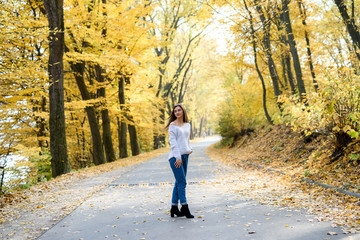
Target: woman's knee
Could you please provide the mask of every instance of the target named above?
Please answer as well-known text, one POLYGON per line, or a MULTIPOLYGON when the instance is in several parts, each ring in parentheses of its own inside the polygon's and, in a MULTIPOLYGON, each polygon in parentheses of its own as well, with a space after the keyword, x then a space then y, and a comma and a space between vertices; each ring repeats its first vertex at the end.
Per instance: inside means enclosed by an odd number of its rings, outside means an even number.
POLYGON ((178 180, 178 185, 184 187, 186 187, 187 183, 186 178, 181 178, 183 179, 178 180))

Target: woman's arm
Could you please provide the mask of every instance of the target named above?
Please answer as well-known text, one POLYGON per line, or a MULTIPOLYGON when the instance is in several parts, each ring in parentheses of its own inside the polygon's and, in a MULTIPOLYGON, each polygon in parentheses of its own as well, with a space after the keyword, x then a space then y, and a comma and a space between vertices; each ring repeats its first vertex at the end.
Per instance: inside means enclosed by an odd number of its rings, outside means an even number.
POLYGON ((188 146, 189 146, 191 150, 189 154, 191 154, 193 151, 192 146, 191 148, 190 139, 191 130, 191 126, 189 123, 189 132, 188 136, 189 136, 187 140, 188 142, 188 146))
POLYGON ((179 148, 177 144, 176 137, 175 127, 170 125, 169 130, 169 135, 170 151, 171 151, 173 156, 178 160, 178 159, 181 160, 181 156, 179 148))
POLYGON ((190 139, 188 137, 188 146, 189 146, 191 150, 189 154, 190 154, 194 151, 193 150, 190 144, 190 139))

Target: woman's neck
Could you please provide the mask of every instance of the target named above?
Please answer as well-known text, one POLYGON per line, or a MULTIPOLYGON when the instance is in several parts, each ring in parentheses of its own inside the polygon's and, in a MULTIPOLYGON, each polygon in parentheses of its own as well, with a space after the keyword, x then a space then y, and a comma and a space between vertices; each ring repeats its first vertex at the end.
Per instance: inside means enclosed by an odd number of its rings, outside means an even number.
POLYGON ((179 118, 175 120, 176 124, 179 125, 183 125, 184 123, 183 119, 181 117, 179 120, 179 118))

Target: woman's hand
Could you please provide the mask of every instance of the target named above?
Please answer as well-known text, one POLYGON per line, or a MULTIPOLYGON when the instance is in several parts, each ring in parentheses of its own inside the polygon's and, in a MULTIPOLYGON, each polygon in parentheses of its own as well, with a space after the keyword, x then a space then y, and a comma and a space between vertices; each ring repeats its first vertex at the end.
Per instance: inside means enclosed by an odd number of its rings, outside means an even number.
POLYGON ((189 155, 193 153, 193 151, 192 149, 189 153, 189 155))
POLYGON ((177 159, 174 164, 176 168, 180 168, 182 163, 182 160, 181 159, 177 159))

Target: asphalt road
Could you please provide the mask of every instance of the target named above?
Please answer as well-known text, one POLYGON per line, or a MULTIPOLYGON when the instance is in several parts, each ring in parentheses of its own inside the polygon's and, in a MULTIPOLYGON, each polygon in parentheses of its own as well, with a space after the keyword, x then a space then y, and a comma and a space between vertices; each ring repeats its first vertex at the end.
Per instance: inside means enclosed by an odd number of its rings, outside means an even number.
POLYGON ((211 161, 206 154, 206 147, 219 140, 217 137, 193 144, 194 153, 189 157, 187 195, 190 210, 195 215, 195 219, 177 218, 171 218, 169 214, 173 177, 167 158, 167 154, 151 159, 139 165, 131 171, 124 173, 116 180, 86 201, 70 214, 37 239, 44 240, 77 240, 120 239, 124 240, 149 239, 153 240, 184 239, 189 240, 234 239, 299 240, 345 239, 359 239, 354 236, 350 237, 343 234, 340 228, 332 228, 330 222, 308 221, 314 217, 307 215, 305 210, 287 209, 263 205, 226 191, 226 183, 221 181, 221 176, 232 170, 218 163, 211 161), (328 235, 328 232, 335 232, 339 235, 328 235))

